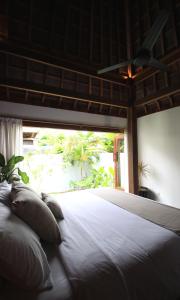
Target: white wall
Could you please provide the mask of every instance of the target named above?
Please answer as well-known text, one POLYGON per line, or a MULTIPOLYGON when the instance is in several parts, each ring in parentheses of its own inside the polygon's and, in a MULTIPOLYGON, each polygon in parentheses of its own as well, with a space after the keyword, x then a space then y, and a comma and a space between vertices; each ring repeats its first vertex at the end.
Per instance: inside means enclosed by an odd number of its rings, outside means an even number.
POLYGON ((14 117, 19 118, 31 120, 47 121, 52 122, 60 122, 86 125, 87 124, 92 126, 111 127, 122 129, 126 128, 127 122, 126 118, 115 117, 103 115, 92 114, 80 112, 65 110, 53 108, 39 106, 35 106, 23 104, 0 101, 0 116, 14 117))
POLYGON ((150 174, 145 178, 142 179, 142 184, 151 189, 156 195, 158 201, 170 205, 180 208, 180 107, 176 107, 165 111, 142 117, 138 119, 138 144, 139 160, 149 165, 150 174))

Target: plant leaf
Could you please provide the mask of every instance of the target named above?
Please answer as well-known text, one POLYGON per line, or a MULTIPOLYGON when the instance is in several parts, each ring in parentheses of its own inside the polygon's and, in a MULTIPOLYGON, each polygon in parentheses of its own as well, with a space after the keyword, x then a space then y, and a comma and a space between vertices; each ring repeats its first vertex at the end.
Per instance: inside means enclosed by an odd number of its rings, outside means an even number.
POLYGON ((24 160, 24 157, 22 156, 15 156, 14 161, 15 159, 15 164, 16 164, 24 160))
POLYGON ((15 164, 15 155, 14 155, 8 160, 7 165, 15 164))
POLYGON ((12 161, 6 165, 2 168, 2 172, 7 175, 12 172, 15 168, 15 163, 14 165, 13 161, 12 161))
POLYGON ((23 182, 23 183, 27 184, 29 182, 29 178, 27 174, 28 173, 21 171, 18 167, 18 174, 21 178, 23 182))
POLYGON ((5 167, 5 172, 8 173, 12 171, 15 167, 15 163, 16 165, 15 160, 15 155, 13 155, 8 161, 6 166, 5 167))
POLYGON ((3 167, 5 166, 5 159, 3 155, 3 154, 0 153, 0 166, 3 167))

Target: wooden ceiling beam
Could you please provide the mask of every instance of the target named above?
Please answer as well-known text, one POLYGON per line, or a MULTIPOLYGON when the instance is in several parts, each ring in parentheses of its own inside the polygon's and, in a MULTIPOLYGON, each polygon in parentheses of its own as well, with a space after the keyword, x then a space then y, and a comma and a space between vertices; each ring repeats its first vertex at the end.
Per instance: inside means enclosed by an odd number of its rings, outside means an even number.
POLYGON ((90 41, 89 56, 89 61, 92 62, 93 60, 93 55, 94 39, 94 0, 92 0, 91 3, 91 7, 90 22, 90 41))
POLYGON ((2 53, 10 55, 30 61, 59 69, 73 72, 79 74, 79 75, 90 76, 95 79, 102 80, 111 83, 115 83, 121 86, 124 86, 128 88, 128 86, 127 81, 114 74, 113 75, 109 75, 109 73, 103 74, 101 76, 97 76, 96 73, 93 68, 87 67, 86 70, 83 66, 79 65, 70 64, 69 61, 65 60, 61 61, 58 57, 58 59, 53 56, 44 54, 42 51, 39 51, 31 50, 27 48, 18 47, 18 46, 9 42, 5 43, 0 41, 0 53, 2 53))
POLYGON ((51 87, 40 84, 30 83, 16 80, 12 80, 8 79, 9 80, 0 80, 0 86, 14 89, 26 91, 41 94, 52 96, 61 97, 68 99, 71 99, 89 103, 90 102, 96 104, 102 104, 106 106, 110 106, 120 108, 126 108, 129 106, 124 104, 118 104, 108 103, 109 99, 102 97, 101 96, 97 97, 91 95, 87 95, 79 93, 72 91, 68 91, 64 89, 60 88, 51 87))
POLYGON ((121 129, 116 127, 112 127, 100 126, 90 125, 71 123, 54 122, 42 121, 30 120, 24 119, 23 122, 23 126, 34 127, 47 128, 66 129, 71 129, 73 128, 75 130, 92 131, 103 132, 110 132, 119 133, 119 132, 123 133, 125 129, 121 129))
POLYGON ((175 106, 174 105, 174 104, 173 100, 171 96, 169 96, 168 99, 171 107, 175 106))
MULTIPOLYGON (((132 38, 131 24, 130 15, 130 4, 128 0, 124 1, 125 9, 125 15, 126 27, 126 31, 127 47, 127 59, 131 59, 133 56, 132 38)), ((133 74, 133 68, 132 64, 129 64, 128 67, 128 75, 131 77, 133 74)))
MULTIPOLYGON (((179 47, 167 55, 164 56, 161 60, 161 62, 167 65, 171 65, 180 60, 180 47, 179 47)), ((134 80, 139 82, 142 81, 143 81, 148 78, 155 75, 156 74, 160 72, 161 71, 151 68, 147 68, 140 73, 135 75, 134 80)))
POLYGON ((175 43, 176 47, 178 47, 178 37, 176 24, 175 17, 175 1, 169 1, 170 5, 170 11, 172 20, 173 32, 175 43))
POLYGON ((4 40, 8 38, 8 16, 0 14, 0 40, 4 40))
POLYGON ((147 105, 145 105, 143 106, 145 114, 149 113, 148 112, 147 105))
POLYGON ((162 110, 161 109, 160 103, 157 99, 156 103, 158 111, 162 110))
POLYGON ((134 106, 132 106, 128 108, 128 119, 127 117, 128 122, 127 126, 128 130, 128 166, 129 184, 129 192, 131 193, 138 194, 138 157, 137 138, 137 121, 136 112, 134 106))
POLYGON ((168 98, 173 95, 180 93, 180 86, 176 87, 167 87, 151 96, 145 97, 136 101, 135 105, 136 107, 143 106, 146 104, 149 104, 165 98, 168 98))

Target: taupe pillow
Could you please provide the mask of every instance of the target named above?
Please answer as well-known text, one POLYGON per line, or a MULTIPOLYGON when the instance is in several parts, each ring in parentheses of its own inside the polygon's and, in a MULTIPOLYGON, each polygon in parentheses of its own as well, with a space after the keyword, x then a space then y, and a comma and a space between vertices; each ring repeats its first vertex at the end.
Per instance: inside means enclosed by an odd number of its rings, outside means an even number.
POLYGON ((64 219, 64 217, 60 206, 58 202, 51 196, 45 193, 41 193, 42 197, 43 202, 44 201, 51 211, 56 219, 60 220, 64 219))
POLYGON ((45 203, 41 199, 34 191, 20 183, 17 184, 13 184, 11 194, 10 192, 11 206, 12 211, 32 228, 38 235, 42 240, 51 243, 59 244, 61 241, 60 233, 58 225, 52 213, 45 203))
POLYGON ((4 278, 11 282, 15 285, 23 289, 36 290, 40 291, 42 290, 51 288, 52 284, 50 274, 50 269, 47 260, 46 256, 40 244, 38 236, 31 229, 31 228, 18 218, 12 213, 10 208, 1 203, 0 204, 0 277, 4 278))

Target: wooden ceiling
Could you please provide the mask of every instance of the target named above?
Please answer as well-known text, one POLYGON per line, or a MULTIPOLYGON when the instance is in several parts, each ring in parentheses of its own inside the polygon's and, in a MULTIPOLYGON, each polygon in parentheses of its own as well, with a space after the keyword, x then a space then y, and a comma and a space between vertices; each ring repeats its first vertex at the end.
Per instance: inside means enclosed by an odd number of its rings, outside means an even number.
POLYGON ((138 116, 144 115, 180 105, 180 5, 180 0, 167 1, 163 0, 91 0, 87 1, 77 0, 31 0, 27 1, 21 0, 0 0, 0 100, 73 110, 114 116, 127 117, 127 110, 129 106, 134 105, 138 116), (125 68, 97 76, 97 70, 101 68, 127 59, 130 53, 135 54, 142 42, 158 13, 160 9, 166 7, 171 13, 169 19, 158 42, 154 48, 154 56, 169 65, 169 72, 160 72, 152 69, 134 70, 134 79, 127 78, 128 70, 125 68), (132 85, 134 89, 134 99, 132 99, 132 85))

